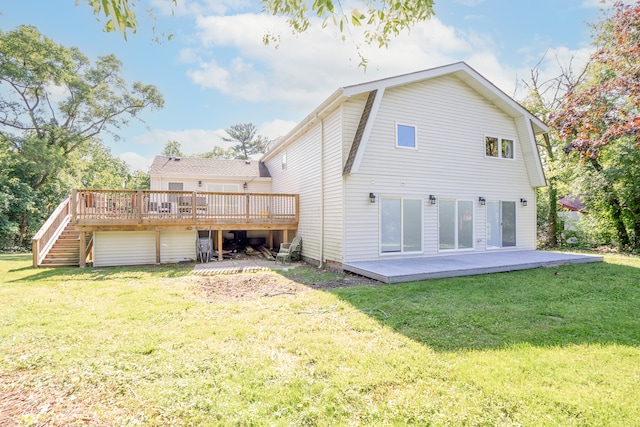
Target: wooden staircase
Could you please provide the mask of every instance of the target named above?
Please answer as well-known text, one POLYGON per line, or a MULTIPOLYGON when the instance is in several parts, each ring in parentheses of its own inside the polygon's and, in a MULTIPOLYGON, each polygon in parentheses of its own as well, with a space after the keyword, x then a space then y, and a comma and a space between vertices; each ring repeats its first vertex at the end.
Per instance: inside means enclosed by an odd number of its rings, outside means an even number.
POLYGON ((93 243, 92 237, 92 233, 86 231, 84 236, 81 236, 81 232, 77 231, 74 224, 70 221, 69 204, 69 199, 65 199, 33 238, 32 242, 33 264, 34 267, 77 267, 86 265, 86 258, 82 264, 79 256, 81 252, 80 244, 83 240, 85 244, 85 254, 91 255, 91 251, 93 243))
POLYGON ((79 267, 80 241, 80 235, 73 224, 68 223, 54 243, 40 264, 41 267, 79 267))

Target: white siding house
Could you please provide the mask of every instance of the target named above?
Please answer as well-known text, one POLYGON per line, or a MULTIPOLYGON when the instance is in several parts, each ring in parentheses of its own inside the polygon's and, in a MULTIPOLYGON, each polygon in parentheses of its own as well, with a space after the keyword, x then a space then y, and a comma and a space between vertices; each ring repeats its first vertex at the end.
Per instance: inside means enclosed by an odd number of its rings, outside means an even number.
POLYGON ((271 173, 273 191, 300 194, 300 216, 298 233, 303 239, 303 255, 307 260, 330 264, 395 257, 448 255, 453 253, 535 249, 536 214, 535 188, 546 184, 535 142, 535 135, 549 131, 546 125, 463 62, 442 67, 339 89, 261 158, 271 173))

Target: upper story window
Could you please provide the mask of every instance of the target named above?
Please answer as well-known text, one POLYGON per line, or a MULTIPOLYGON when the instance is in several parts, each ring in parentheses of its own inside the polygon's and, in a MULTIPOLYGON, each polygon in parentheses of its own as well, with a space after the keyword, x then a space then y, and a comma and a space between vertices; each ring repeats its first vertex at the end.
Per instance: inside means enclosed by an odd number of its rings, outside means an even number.
POLYGON ((490 136, 485 136, 485 156, 490 157, 495 157, 513 159, 514 157, 514 140, 510 139, 501 138, 490 136))
POLYGON ((282 155, 282 170, 288 169, 287 168, 287 154, 285 151, 282 155))
POLYGON ((406 148, 417 148, 416 135, 416 127, 410 125, 396 124, 396 146, 406 148))

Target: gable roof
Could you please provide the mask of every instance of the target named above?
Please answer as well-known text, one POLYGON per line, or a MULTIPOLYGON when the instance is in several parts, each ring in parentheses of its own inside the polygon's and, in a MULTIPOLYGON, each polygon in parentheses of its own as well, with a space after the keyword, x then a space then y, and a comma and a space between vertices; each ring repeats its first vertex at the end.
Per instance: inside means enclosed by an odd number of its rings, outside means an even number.
POLYGON ((269 171, 264 163, 254 160, 249 161, 241 160, 233 160, 206 158, 156 156, 150 168, 150 175, 157 177, 183 177, 206 178, 216 178, 220 177, 231 178, 250 178, 259 177, 266 178, 270 177, 269 171))
MULTIPOLYGON (((527 158, 527 164, 531 170, 528 171, 533 186, 545 186, 546 182, 536 145, 535 135, 548 132, 548 126, 543 122, 464 62, 458 62, 452 64, 420 71, 372 81, 340 88, 336 91, 286 135, 278 140, 263 156, 261 160, 266 161, 283 150, 292 143, 311 126, 320 121, 349 98, 377 91, 373 96, 381 99, 386 89, 418 82, 448 75, 452 75, 456 77, 514 119, 522 120, 527 126, 528 141, 522 141, 526 146, 523 151, 527 158)), ((366 140, 366 122, 375 117, 377 109, 375 102, 369 96, 366 120, 359 125, 357 137, 359 146, 361 138, 366 140)), ((349 154, 349 165, 344 172, 350 173, 354 161, 357 165, 356 156, 361 147, 355 147, 349 154)))

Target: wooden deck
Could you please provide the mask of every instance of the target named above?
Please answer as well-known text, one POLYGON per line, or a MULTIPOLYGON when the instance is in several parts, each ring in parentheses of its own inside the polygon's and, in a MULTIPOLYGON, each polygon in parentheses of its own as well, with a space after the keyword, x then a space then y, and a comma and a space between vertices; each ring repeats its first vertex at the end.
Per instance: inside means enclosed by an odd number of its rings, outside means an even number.
MULTIPOLYGON (((298 229, 299 203, 298 194, 271 194, 131 190, 101 190, 79 189, 73 191, 72 195, 62 203, 33 239, 34 266, 41 266, 46 262, 46 258, 68 223, 78 232, 79 266, 84 266, 91 247, 92 233, 96 231, 135 231, 154 230, 159 243, 159 230, 212 230, 218 235, 214 246, 221 249, 223 241, 223 231, 246 230, 269 230, 269 245, 273 245, 273 231, 282 231, 282 241, 288 241, 288 231, 298 229)), ((218 251, 221 260, 223 251, 218 251)))
POLYGON ((261 194, 139 190, 135 191, 119 190, 75 190, 71 198, 71 220, 78 229, 90 230, 113 230, 197 227, 224 230, 257 230, 296 229, 298 222, 298 194, 261 194))

